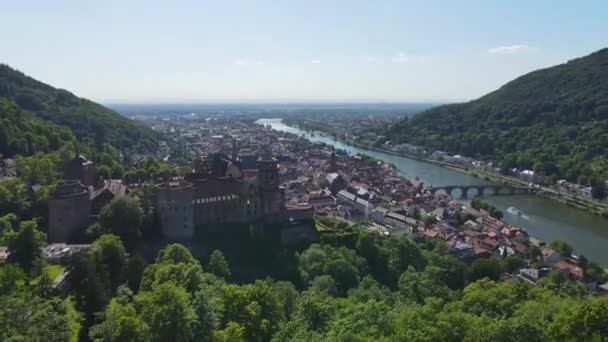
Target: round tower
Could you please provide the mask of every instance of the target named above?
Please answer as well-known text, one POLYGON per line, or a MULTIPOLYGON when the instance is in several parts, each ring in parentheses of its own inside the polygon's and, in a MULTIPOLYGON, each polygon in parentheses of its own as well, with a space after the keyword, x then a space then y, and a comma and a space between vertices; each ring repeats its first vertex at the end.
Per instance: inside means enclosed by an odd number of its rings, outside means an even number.
POLYGON ((194 189, 191 183, 184 181, 172 181, 170 182, 162 183, 156 186, 156 209, 160 220, 161 230, 164 237, 171 240, 190 240, 194 235, 194 214, 193 205, 194 189))

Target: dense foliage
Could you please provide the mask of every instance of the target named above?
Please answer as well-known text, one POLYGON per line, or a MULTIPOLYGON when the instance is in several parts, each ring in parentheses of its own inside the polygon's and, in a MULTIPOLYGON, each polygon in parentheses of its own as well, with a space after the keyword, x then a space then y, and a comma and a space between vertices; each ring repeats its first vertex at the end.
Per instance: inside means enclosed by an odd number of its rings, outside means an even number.
POLYGON ((588 56, 573 60, 565 64, 533 72, 513 80, 495 91, 471 102, 440 106, 406 119, 388 129, 387 134, 393 143, 407 142, 457 154, 499 161, 504 170, 515 167, 522 169, 533 169, 548 176, 591 185, 608 180, 608 49, 603 49, 588 56))
MULTIPOLYGON (((136 254, 131 255, 117 235, 102 234, 87 251, 75 254, 67 262, 70 271, 64 292, 53 290, 40 255, 30 253, 40 234, 34 222, 23 222, 19 230, 23 238, 16 239, 12 228, 3 235, 5 240, 23 242, 11 245, 11 252, 19 256, 28 255, 34 265, 28 273, 22 271, 22 257, 0 266, 0 337, 4 340, 16 340, 169 341, 411 341, 493 341, 602 340, 608 338, 608 298, 589 295, 584 285, 568 282, 561 273, 553 272, 533 288, 525 282, 503 281, 502 272, 521 266, 521 260, 482 258, 468 265, 448 254, 445 245, 431 240, 417 243, 405 237, 389 238, 362 230, 357 226, 343 227, 343 235, 336 231, 324 233, 323 242, 311 245, 301 251, 279 250, 274 251, 299 271, 274 279, 269 277, 249 282, 233 282, 231 273, 242 273, 243 265, 233 264, 219 251, 212 252, 206 267, 181 244, 170 244, 160 250, 154 262, 148 265, 136 254)), ((326 225, 335 226, 330 219, 325 219, 326 225)), ((263 270, 267 266, 253 265, 263 270)))
MULTIPOLYGON (((150 150, 156 146, 157 135, 151 130, 109 109, 89 100, 77 97, 66 90, 58 89, 38 81, 6 65, 0 64, 0 98, 6 98, 16 103, 21 109, 35 113, 38 117, 58 125, 69 127, 80 141, 100 148, 104 143, 109 143, 122 150, 127 149, 135 151, 150 150)), ((22 144, 18 146, 22 148, 22 144)))
POLYGON ((58 150, 64 143, 75 140, 70 130, 62 126, 56 125, 36 117, 32 114, 19 108, 16 104, 4 98, 0 98, 0 155, 7 157, 12 157, 17 154, 24 155, 31 155, 37 152, 48 152, 58 150))

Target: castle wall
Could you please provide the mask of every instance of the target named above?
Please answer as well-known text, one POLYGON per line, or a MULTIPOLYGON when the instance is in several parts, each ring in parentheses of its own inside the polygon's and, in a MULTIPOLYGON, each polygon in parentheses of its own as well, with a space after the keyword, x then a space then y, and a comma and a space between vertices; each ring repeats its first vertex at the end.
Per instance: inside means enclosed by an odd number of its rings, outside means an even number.
POLYGON ((207 179, 194 181, 195 194, 193 202, 195 222, 196 226, 221 223, 239 223, 254 222, 259 218, 260 214, 256 188, 254 184, 240 179, 228 178, 211 178, 207 179))

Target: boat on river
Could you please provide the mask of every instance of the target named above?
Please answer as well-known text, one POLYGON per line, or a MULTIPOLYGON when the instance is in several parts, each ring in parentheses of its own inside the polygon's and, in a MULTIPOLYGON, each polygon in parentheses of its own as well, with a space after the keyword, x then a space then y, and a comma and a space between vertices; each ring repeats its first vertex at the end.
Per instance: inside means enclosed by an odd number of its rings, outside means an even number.
POLYGON ((507 208, 507 212, 508 212, 515 215, 522 216, 523 216, 524 213, 522 211, 515 207, 512 206, 507 208))

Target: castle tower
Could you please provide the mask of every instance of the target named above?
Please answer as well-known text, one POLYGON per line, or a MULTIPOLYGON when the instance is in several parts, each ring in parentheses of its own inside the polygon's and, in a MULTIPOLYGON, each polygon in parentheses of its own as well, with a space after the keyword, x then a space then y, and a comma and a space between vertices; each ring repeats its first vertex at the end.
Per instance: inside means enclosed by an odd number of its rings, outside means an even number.
POLYGON ((86 159, 84 156, 77 154, 74 158, 67 160, 64 164, 64 171, 63 169, 64 180, 69 181, 75 180, 79 181, 86 186, 90 186, 95 185, 96 181, 96 173, 95 166, 93 162, 86 159))
POLYGON ((198 156, 200 157, 196 157, 193 161, 193 166, 192 164, 195 173, 202 174, 207 174, 208 172, 208 162, 207 158, 203 156, 198 156))
POLYGON ((278 190, 279 186, 279 175, 278 162, 276 158, 270 157, 263 157, 257 160, 258 176, 258 184, 261 192, 269 192, 273 191, 278 190))
POLYGON ((233 136, 232 139, 232 155, 231 157, 233 162, 236 162, 238 157, 238 143, 236 137, 233 136))
POLYGON ((278 187, 280 183, 279 176, 279 169, 277 159, 272 157, 263 157, 257 160, 258 176, 258 183, 261 208, 261 212, 264 218, 268 222, 280 222, 282 219, 282 215, 284 207, 284 191, 278 187))
POLYGON ((329 168, 328 171, 332 173, 337 172, 337 157, 334 150, 331 155, 330 158, 329 168))
POLYGON ((194 236, 194 210, 193 206, 194 190, 193 185, 189 182, 183 181, 170 182, 162 183, 156 186, 156 209, 160 220, 161 230, 164 237, 170 240, 182 241, 186 241, 190 239, 194 236))
POLYGON ((87 188, 77 180, 66 180, 55 189, 48 199, 49 222, 48 233, 48 238, 50 242, 67 242, 73 237, 79 233, 83 232, 88 227, 90 208, 90 194, 87 188))

